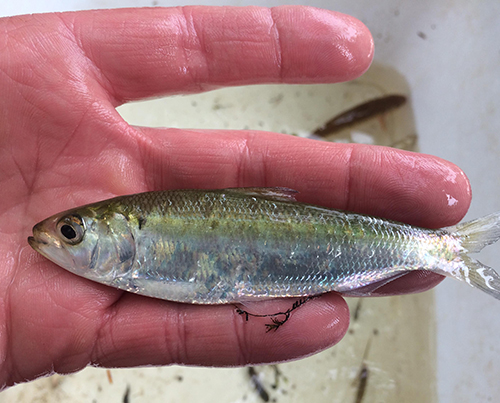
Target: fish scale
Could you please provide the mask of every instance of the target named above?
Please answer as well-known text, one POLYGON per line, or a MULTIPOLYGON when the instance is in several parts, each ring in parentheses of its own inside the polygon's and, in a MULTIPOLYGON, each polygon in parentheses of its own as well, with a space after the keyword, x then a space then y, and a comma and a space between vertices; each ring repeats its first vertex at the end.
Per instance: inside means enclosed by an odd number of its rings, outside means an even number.
POLYGON ((205 304, 219 304, 280 297, 303 297, 333 291, 356 295, 368 295, 385 283, 413 270, 427 270, 464 280, 498 298, 499 277, 493 270, 467 256, 467 252, 476 251, 500 238, 499 213, 472 222, 437 230, 427 229, 365 215, 352 213, 296 202, 293 190, 281 188, 234 188, 215 190, 180 190, 151 192, 119 197, 70 210, 48 218, 35 226, 29 242, 37 251, 73 273, 118 288, 152 297, 182 302, 205 304))

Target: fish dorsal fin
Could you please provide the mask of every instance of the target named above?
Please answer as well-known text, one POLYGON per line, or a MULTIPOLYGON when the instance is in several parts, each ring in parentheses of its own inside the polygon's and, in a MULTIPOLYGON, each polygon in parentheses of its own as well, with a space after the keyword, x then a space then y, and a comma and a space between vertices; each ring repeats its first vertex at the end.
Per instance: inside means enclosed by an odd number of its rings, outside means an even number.
POLYGON ((249 187, 245 188, 229 188, 225 191, 252 197, 261 197, 278 201, 285 201, 292 202, 296 201, 295 195, 299 192, 291 188, 280 187, 249 187))

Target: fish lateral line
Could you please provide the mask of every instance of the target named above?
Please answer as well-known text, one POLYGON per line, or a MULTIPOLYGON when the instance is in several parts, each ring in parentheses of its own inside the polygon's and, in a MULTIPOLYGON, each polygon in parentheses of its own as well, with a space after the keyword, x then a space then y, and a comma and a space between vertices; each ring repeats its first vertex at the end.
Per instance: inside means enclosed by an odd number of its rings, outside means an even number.
POLYGON ((266 318, 270 316, 272 323, 265 324, 266 328, 267 328, 266 333, 272 331, 276 331, 289 320, 292 312, 303 305, 307 302, 312 299, 317 298, 317 296, 307 296, 295 301, 292 305, 292 307, 283 312, 279 312, 271 314, 257 314, 251 313, 240 308, 235 306, 237 314, 245 316, 245 321, 249 321, 249 317, 255 317, 266 318), (284 319, 280 320, 281 319, 275 318, 278 316, 284 316, 284 319))

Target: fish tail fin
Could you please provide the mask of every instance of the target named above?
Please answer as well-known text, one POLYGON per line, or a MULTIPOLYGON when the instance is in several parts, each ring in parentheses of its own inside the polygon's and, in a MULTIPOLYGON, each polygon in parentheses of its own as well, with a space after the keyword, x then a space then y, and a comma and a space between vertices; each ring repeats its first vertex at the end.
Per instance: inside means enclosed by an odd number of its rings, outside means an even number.
POLYGON ((462 240, 462 246, 466 249, 468 253, 476 253, 482 250, 484 247, 496 242, 500 239, 500 212, 497 212, 484 217, 450 227, 444 228, 446 231, 459 236, 462 240))
POLYGON ((449 274, 455 277, 466 282, 470 285, 483 291, 499 300, 500 298, 500 276, 495 270, 468 256, 468 253, 476 253, 480 251, 485 247, 496 242, 500 239, 500 211, 481 218, 453 226, 445 228, 446 231, 461 238, 464 250, 460 255, 465 266, 449 274))
POLYGON ((493 269, 474 259, 467 256, 463 256, 462 259, 465 264, 466 268, 460 270, 460 274, 452 273, 452 275, 466 282, 473 287, 479 289, 495 298, 500 300, 500 275, 493 269))

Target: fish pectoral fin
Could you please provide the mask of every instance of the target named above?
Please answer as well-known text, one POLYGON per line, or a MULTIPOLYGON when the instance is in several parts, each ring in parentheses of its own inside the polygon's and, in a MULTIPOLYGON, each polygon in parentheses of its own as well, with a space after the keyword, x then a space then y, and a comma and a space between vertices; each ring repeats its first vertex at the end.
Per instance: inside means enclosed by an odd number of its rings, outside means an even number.
POLYGON ((296 201, 295 195, 300 192, 296 191, 296 190, 284 187, 250 187, 246 188, 229 188, 224 190, 227 192, 248 196, 260 197, 273 200, 280 201, 296 201))

